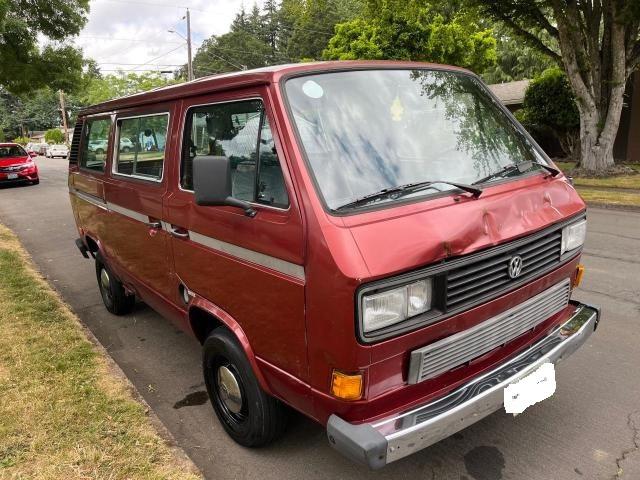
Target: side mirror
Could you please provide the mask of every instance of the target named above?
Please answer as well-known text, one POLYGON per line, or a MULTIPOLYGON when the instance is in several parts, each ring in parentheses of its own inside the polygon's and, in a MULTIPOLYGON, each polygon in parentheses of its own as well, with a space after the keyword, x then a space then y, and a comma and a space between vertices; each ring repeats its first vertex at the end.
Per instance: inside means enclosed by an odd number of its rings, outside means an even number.
POLYGON ((37 152, 33 151, 29 151, 28 153, 30 157, 36 157, 38 156, 37 152))
POLYGON ((231 164, 229 158, 224 156, 196 156, 193 160, 193 181, 195 200, 197 205, 206 206, 231 206, 243 209, 246 215, 253 218, 257 213, 252 207, 250 203, 233 197, 232 192, 231 164))

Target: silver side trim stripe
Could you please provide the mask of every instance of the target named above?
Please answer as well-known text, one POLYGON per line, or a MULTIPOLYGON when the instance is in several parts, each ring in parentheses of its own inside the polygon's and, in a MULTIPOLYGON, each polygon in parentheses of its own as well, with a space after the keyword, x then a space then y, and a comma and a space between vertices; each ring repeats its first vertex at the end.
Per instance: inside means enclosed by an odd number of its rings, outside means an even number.
MULTIPOLYGON (((201 234, 193 231, 189 231, 189 237, 193 242, 212 249, 249 262, 277 271, 281 273, 305 281, 305 276, 304 267, 287 261, 213 238, 201 234)), ((149 220, 148 216, 113 203, 103 201, 99 198, 74 189, 70 189, 70 193, 85 201, 105 210, 111 211, 146 224, 149 220)), ((171 233, 171 226, 169 222, 161 221, 163 230, 171 233)))
POLYGON ((81 199, 102 209, 107 210, 107 204, 100 198, 74 189, 69 191, 69 193, 75 195, 76 197, 81 199))
POLYGON ((149 220, 148 216, 135 211, 118 205, 111 202, 107 202, 107 206, 109 210, 115 212, 132 219, 146 224, 149 220))
POLYGON ((282 273, 301 280, 305 280, 305 274, 304 267, 278 258, 267 255, 216 239, 203 235, 193 231, 189 231, 190 239, 194 242, 207 247, 256 264, 278 271, 282 273))

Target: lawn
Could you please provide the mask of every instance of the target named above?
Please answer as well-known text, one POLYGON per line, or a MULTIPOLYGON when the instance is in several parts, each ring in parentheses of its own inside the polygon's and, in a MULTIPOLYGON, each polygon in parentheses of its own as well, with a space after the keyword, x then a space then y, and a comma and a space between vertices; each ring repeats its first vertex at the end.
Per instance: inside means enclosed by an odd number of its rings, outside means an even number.
MULTIPOLYGON (((634 175, 623 175, 599 178, 590 178, 574 177, 574 183, 581 196, 588 202, 592 203, 635 206, 640 206, 640 174, 634 175)), ((569 162, 555 162, 558 167, 568 174, 575 165, 569 162)), ((627 165, 640 173, 640 164, 631 164, 627 165)))
POLYGON ((112 479, 191 479, 200 478, 190 462, 160 436, 152 425, 144 405, 134 399, 131 388, 101 351, 88 340, 80 323, 44 280, 38 275, 16 238, 7 228, 0 226, 0 478, 61 479, 107 478, 112 479))

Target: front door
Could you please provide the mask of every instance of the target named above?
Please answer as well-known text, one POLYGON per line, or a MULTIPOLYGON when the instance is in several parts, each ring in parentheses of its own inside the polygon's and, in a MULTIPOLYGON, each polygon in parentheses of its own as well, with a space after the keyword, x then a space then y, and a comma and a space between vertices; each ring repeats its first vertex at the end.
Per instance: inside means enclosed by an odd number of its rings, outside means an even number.
POLYGON ((306 360, 304 306, 303 230, 300 212, 295 201, 291 179, 262 90, 195 98, 184 101, 185 117, 180 169, 176 174, 181 184, 168 197, 165 220, 173 233, 172 246, 177 277, 190 290, 205 298, 229 314, 240 324, 258 357, 300 378, 306 378, 306 360), (230 207, 202 207, 194 203, 192 165, 194 157, 227 156, 232 164, 232 188, 234 197, 250 202, 258 214, 248 218, 241 209, 230 207))

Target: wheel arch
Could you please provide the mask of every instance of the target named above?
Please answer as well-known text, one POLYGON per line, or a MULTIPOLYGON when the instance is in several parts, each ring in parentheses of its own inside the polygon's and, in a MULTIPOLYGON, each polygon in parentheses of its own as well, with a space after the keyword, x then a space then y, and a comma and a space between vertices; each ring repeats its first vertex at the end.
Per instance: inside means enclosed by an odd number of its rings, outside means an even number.
POLYGON ((200 297, 196 296, 190 303, 188 314, 189 325, 195 338, 202 344, 213 330, 219 327, 223 327, 230 331, 238 341, 245 354, 258 381, 262 389, 273 396, 272 390, 269 386, 256 360, 255 354, 246 334, 237 321, 229 314, 212 303, 200 297))

